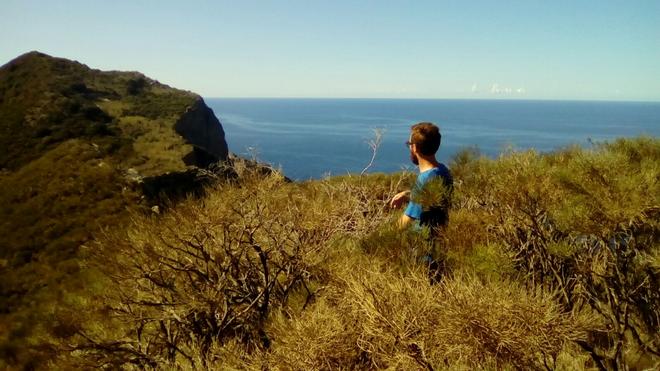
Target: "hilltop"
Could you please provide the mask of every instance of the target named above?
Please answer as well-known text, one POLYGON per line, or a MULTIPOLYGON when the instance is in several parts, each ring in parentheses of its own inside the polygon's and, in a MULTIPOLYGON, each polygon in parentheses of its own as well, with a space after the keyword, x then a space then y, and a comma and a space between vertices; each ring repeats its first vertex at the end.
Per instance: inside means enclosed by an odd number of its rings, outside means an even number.
POLYGON ((0 236, 0 354, 11 358, 24 351, 21 343, 36 329, 52 321, 44 307, 54 306, 63 290, 72 290, 84 284, 77 275, 80 270, 79 248, 101 229, 124 224, 132 213, 149 210, 172 190, 182 193, 201 188, 203 182, 196 178, 196 170, 227 160, 228 152, 222 125, 200 96, 162 84, 137 72, 99 71, 78 62, 30 51, 0 67, 0 236))

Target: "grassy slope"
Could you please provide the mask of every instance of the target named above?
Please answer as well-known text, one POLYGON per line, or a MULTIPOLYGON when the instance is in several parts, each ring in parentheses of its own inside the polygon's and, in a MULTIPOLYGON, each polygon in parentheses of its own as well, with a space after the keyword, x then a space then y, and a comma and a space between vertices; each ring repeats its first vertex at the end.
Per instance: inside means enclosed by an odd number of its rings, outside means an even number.
POLYGON ((198 367, 252 369, 511 369, 588 369, 628 365, 638 369, 658 366, 660 298, 660 142, 652 137, 618 141, 590 151, 573 148, 542 156, 534 152, 511 153, 493 161, 464 152, 451 165, 456 181, 450 225, 432 247, 417 233, 401 233, 392 227, 400 212, 387 209, 386 202, 394 193, 412 184, 413 174, 354 176, 290 184, 275 176, 263 178, 244 171, 239 185, 223 184, 203 200, 191 200, 159 217, 136 218, 132 228, 106 236, 96 242, 100 291, 90 290, 87 302, 99 308, 62 324, 70 330, 67 344, 77 344, 78 353, 62 353, 61 366, 105 364, 192 368, 198 367), (443 282, 432 286, 418 257, 428 251, 446 263, 443 282))
POLYGON ((660 273, 659 226, 660 192, 660 145, 657 139, 622 140, 593 152, 573 148, 553 154, 513 153, 494 161, 463 154, 451 166, 457 181, 450 223, 433 251, 417 234, 401 234, 391 227, 399 213, 387 210, 386 199, 412 182, 411 174, 357 176, 289 184, 280 178, 244 175, 239 184, 221 184, 206 200, 190 200, 160 217, 136 215, 131 226, 90 240, 101 225, 120 225, 139 196, 124 181, 123 171, 130 166, 145 174, 181 167, 178 154, 190 150, 164 129, 196 97, 155 84, 135 73, 103 73, 34 53, 0 69, 0 187, 0 232, 3 238, 0 253, 0 368, 12 365, 70 368, 80 365, 238 368, 309 369, 336 368, 352 369, 537 368, 579 369, 624 362, 639 368, 657 366, 660 273), (430 285, 418 258, 427 248, 446 263, 445 279, 441 285, 430 285), (88 246, 89 259, 81 259, 80 244, 88 246), (591 346, 597 358, 585 352, 591 346))
POLYGON ((148 207, 141 202, 139 192, 126 180, 125 173, 131 167, 144 176, 185 169, 182 157, 192 150, 172 129, 177 118, 200 97, 191 93, 170 88, 134 72, 104 72, 90 69, 82 64, 33 52, 20 57, 0 67, 0 237, 0 358, 30 358, 24 345, 33 333, 40 334, 51 325, 52 319, 44 308, 61 300, 61 293, 79 286, 78 248, 103 226, 119 225, 126 221, 130 211, 148 207))

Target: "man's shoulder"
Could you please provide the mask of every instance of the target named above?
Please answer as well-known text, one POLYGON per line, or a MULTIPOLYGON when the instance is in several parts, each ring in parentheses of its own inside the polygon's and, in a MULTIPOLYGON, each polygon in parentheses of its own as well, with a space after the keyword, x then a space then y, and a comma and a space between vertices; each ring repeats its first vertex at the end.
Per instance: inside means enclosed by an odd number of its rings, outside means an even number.
POLYGON ((424 172, 419 175, 418 178, 421 181, 427 181, 432 178, 437 177, 441 177, 450 181, 452 178, 450 171, 444 164, 440 163, 435 167, 424 172))
POLYGON ((448 167, 445 165, 441 163, 439 163, 437 167, 434 168, 437 175, 451 177, 451 173, 448 167))

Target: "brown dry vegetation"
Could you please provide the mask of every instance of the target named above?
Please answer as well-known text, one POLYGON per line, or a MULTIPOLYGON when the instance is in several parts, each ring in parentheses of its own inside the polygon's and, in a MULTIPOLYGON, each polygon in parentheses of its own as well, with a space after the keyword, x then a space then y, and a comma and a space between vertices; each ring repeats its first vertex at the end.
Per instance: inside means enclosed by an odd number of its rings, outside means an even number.
POLYGON ((160 216, 136 216, 129 230, 109 231, 88 247, 91 276, 95 283, 86 295, 59 314, 59 326, 66 340, 56 342, 62 351, 51 366, 168 369, 427 369, 648 369, 660 366, 660 235, 660 142, 652 137, 603 144, 592 150, 572 148, 554 153, 515 152, 493 161, 465 151, 450 165, 456 178, 450 224, 435 242, 427 242, 424 232, 397 232, 392 226, 400 211, 393 212, 385 206, 392 195, 410 185, 415 174, 352 176, 289 184, 279 175, 261 176, 240 168, 237 182, 219 185, 203 200, 188 200, 160 216), (430 251, 444 262, 443 278, 439 284, 430 284, 425 266, 418 257, 430 251))

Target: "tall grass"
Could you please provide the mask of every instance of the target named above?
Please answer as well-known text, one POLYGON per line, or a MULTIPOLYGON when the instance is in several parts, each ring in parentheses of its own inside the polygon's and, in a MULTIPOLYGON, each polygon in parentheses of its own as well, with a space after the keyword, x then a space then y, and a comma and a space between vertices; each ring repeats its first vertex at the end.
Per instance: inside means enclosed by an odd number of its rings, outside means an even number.
POLYGON ((470 151, 457 156, 451 167, 456 179, 449 225, 439 230, 435 241, 415 231, 398 231, 394 224, 400 212, 387 208, 389 197, 413 184, 414 174, 350 176, 291 184, 275 172, 265 176, 239 167, 236 181, 217 185, 204 200, 189 200, 160 215, 135 216, 132 228, 107 233, 88 246, 96 258, 89 260, 102 277, 102 289, 95 292, 97 310, 76 318, 78 328, 65 345, 57 366, 75 365, 148 368, 297 369, 638 369, 659 367, 660 272, 660 142, 653 138, 623 139, 588 150, 572 148, 553 153, 513 152, 491 161, 470 151), (443 279, 431 285, 426 266, 419 257, 430 252, 444 264, 443 279))

